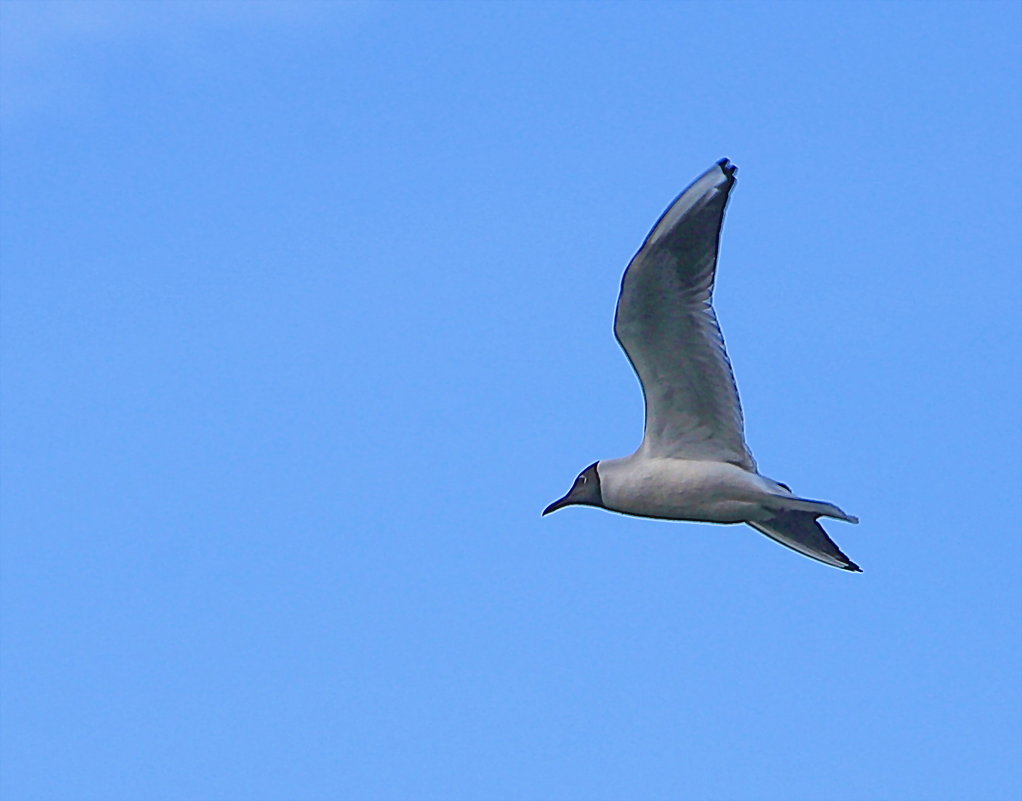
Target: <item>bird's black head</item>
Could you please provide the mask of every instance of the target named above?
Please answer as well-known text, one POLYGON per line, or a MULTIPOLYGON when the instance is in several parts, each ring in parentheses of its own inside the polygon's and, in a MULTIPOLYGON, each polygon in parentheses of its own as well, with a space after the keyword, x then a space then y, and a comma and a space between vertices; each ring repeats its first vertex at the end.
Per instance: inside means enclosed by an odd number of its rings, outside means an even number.
POLYGON ((597 467, 598 463, 593 463, 578 476, 567 494, 551 504, 543 511, 543 516, 563 507, 571 505, 588 505, 602 507, 603 502, 599 475, 597 467))

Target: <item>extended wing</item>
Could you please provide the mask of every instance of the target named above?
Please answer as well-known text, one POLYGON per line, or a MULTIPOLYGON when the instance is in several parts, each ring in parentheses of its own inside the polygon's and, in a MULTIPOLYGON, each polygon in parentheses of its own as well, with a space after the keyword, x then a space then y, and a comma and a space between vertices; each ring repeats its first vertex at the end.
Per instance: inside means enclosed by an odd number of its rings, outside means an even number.
POLYGON ((625 271, 615 319, 615 334, 639 377, 645 397, 645 432, 642 448, 649 456, 730 462, 755 472, 756 464, 745 443, 741 405, 722 335, 711 304, 721 227, 728 195, 735 182, 735 167, 724 158, 703 174, 673 202, 654 227, 625 271))

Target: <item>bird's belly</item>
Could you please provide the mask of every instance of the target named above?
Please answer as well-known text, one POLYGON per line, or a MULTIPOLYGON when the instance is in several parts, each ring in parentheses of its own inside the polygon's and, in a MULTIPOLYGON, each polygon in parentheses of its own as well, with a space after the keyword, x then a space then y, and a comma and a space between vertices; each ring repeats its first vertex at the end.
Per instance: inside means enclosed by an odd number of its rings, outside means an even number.
POLYGON ((619 473, 612 485, 604 490, 604 503, 609 509, 631 515, 657 518, 725 523, 736 523, 760 519, 766 515, 762 502, 765 494, 762 477, 730 464, 669 459, 656 459, 630 465, 630 470, 619 473))

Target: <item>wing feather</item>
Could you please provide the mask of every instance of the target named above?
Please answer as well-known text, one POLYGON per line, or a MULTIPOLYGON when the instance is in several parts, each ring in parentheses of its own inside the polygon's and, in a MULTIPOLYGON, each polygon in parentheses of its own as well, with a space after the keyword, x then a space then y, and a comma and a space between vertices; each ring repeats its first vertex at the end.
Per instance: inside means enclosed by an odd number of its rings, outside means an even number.
POLYGON ((650 456, 731 462, 753 472, 757 466, 745 442, 742 410, 732 370, 712 302, 721 227, 736 168, 725 159, 714 165, 676 198, 651 231, 625 271, 615 318, 615 334, 640 379, 645 399, 645 431, 642 450, 650 456))

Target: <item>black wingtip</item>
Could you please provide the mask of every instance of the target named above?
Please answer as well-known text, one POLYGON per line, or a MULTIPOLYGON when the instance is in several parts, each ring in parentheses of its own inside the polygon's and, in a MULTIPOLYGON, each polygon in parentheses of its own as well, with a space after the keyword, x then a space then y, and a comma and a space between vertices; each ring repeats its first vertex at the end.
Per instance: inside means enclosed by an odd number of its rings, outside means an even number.
POLYGON ((722 158, 715 163, 729 176, 733 178, 738 169, 736 165, 732 164, 728 158, 722 158))
MULTIPOLYGON (((841 569, 851 572, 862 573, 862 569, 854 562, 828 537, 829 542, 834 548, 838 557, 844 560, 846 564, 840 565, 841 569)), ((820 527, 822 532, 822 527, 820 527)))

